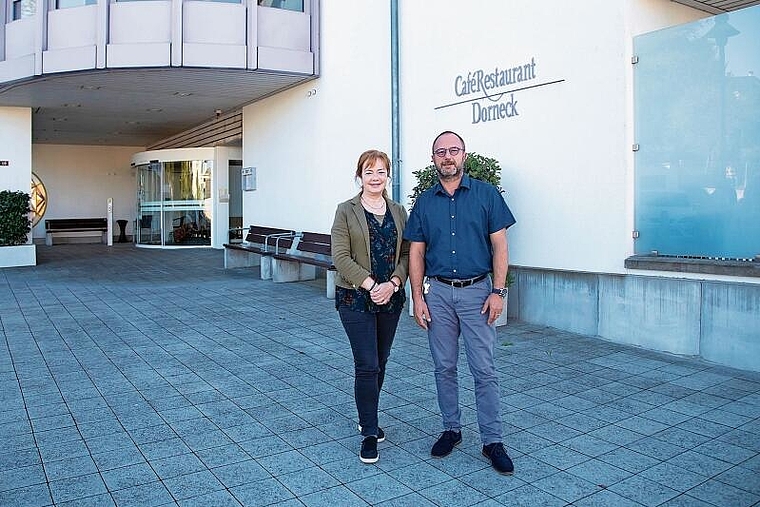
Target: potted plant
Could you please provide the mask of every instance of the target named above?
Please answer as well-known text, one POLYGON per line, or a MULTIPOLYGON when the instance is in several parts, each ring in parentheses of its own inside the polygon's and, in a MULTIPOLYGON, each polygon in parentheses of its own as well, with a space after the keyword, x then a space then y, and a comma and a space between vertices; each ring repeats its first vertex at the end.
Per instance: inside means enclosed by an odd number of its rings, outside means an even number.
MULTIPOLYGON (((505 191, 501 186, 501 168, 497 160, 474 153, 468 153, 464 163, 464 172, 473 178, 490 183, 496 187, 501 194, 505 191)), ((431 164, 423 169, 411 173, 415 176, 417 183, 409 196, 412 207, 418 196, 426 190, 434 185, 438 182, 438 175, 435 166, 431 164)), ((507 323, 507 313, 505 310, 496 322, 497 327, 507 323)), ((512 273, 507 273, 506 288, 508 288, 514 284, 514 277, 512 273)), ((507 304, 507 297, 505 297, 505 309, 507 304)), ((410 306, 410 312, 412 312, 411 305, 410 306)))
POLYGON ((29 194, 21 191, 2 190, 0 194, 0 267, 32 265, 36 264, 35 246, 28 242, 28 236, 31 229, 29 194))

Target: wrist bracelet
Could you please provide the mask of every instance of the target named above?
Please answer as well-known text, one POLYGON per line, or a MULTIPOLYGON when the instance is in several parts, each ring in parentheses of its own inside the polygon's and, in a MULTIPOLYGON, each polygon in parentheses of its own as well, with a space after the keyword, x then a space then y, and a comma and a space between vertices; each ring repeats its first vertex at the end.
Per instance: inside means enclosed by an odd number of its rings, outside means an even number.
POLYGON ((370 287, 369 292, 373 291, 377 286, 378 284, 377 282, 373 280, 373 284, 371 288, 370 287))

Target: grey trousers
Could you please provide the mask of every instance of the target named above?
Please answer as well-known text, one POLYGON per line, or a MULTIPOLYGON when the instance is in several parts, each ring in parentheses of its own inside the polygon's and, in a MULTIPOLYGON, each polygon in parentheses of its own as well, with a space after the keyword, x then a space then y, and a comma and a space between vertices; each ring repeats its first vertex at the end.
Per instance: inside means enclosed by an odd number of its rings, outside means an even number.
POLYGON ((481 314, 481 309, 492 288, 490 277, 465 288, 456 288, 431 278, 429 291, 425 298, 431 318, 428 329, 428 338, 435 369, 438 402, 442 415, 444 430, 461 430, 457 363, 459 354, 459 338, 461 334, 469 367, 474 379, 478 425, 483 445, 502 441, 502 424, 500 412, 500 388, 494 362, 494 349, 496 341, 496 327, 487 323, 488 314, 481 314))

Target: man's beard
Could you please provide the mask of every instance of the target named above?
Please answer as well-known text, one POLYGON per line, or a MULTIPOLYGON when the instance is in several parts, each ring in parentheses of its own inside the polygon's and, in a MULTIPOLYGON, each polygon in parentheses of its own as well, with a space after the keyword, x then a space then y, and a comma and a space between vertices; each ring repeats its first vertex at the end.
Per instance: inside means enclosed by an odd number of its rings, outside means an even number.
POLYGON ((440 167, 436 166, 436 170, 440 180, 443 181, 450 181, 458 179, 461 175, 463 171, 463 166, 458 166, 457 167, 455 163, 454 166, 456 169, 454 173, 450 174, 444 174, 440 167))

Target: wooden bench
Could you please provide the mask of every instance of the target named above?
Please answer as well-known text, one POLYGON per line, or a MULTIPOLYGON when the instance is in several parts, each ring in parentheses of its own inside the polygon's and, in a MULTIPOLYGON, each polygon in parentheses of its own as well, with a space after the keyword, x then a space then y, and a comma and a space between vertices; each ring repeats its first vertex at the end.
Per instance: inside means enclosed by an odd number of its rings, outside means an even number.
POLYGON ((100 237, 102 243, 107 244, 108 223, 106 218, 75 218, 71 219, 45 219, 46 245, 53 246, 53 236, 84 237, 91 236, 96 232, 100 237))
POLYGON ((271 255, 272 269, 272 279, 276 282, 284 282, 308 280, 316 279, 316 267, 326 270, 327 296, 330 300, 335 298, 335 279, 336 269, 332 261, 331 252, 331 236, 327 234, 310 232, 302 232, 295 237, 294 246, 284 252, 276 252, 271 255))
POLYGON ((250 225, 244 243, 224 243, 225 253, 224 264, 225 268, 232 268, 261 266, 261 279, 271 279, 271 264, 268 257, 279 251, 285 251, 290 248, 296 235, 296 231, 263 226, 250 225))

